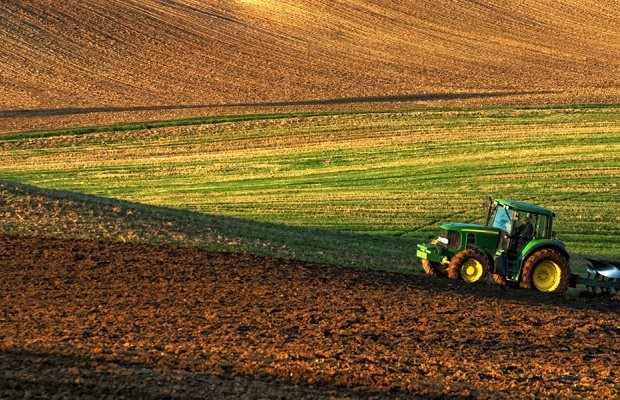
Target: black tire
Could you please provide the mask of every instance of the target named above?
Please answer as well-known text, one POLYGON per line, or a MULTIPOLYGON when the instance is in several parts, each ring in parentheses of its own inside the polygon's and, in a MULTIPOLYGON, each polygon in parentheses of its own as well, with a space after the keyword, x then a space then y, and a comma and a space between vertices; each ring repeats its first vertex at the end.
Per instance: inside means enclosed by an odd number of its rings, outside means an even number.
POLYGON ((499 274, 492 274, 492 279, 495 284, 502 286, 506 286, 507 284, 505 277, 499 274))
POLYGON ((436 275, 436 271, 434 265, 435 263, 430 262, 429 260, 423 259, 422 258, 421 263, 422 267, 424 271, 425 271, 427 275, 431 275, 432 276, 436 275))
POLYGON ((490 264, 485 254, 475 249, 466 249, 456 254, 449 263, 447 270, 447 276, 451 279, 459 279, 469 283, 484 282, 487 280, 490 269, 490 264))
POLYGON ((568 287, 570 278, 570 270, 568 261, 566 257, 558 251, 550 248, 538 250, 529 257, 525 261, 520 281, 520 287, 527 289, 535 289, 542 292, 555 293, 562 293, 566 291, 568 287))
POLYGON ((440 263, 437 263, 433 265, 438 276, 445 277, 447 277, 448 273, 448 265, 440 263))
POLYGON ((421 264, 423 269, 428 275, 435 276, 445 277, 447 274, 447 270, 446 266, 440 263, 436 262, 431 262, 425 259, 421 259, 421 264))

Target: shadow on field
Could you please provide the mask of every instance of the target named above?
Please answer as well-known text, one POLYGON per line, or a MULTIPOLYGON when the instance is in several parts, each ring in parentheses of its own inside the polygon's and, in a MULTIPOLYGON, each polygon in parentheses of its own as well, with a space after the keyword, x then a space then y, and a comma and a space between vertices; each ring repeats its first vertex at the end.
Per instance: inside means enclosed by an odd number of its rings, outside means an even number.
POLYGON ((430 277, 423 274, 415 257, 416 239, 398 236, 350 233, 284 225, 134 203, 108 198, 63 191, 43 189, 33 186, 0 181, 0 214, 5 216, 0 222, 0 234, 12 236, 54 238, 70 240, 79 239, 100 241, 137 243, 183 247, 195 247, 208 251, 245 253, 324 265, 335 280, 344 277, 355 282, 365 282, 370 274, 372 282, 392 287, 404 285, 418 289, 522 302, 534 306, 543 304, 580 309, 596 309, 620 314, 619 303, 603 298, 585 299, 574 293, 567 295, 552 295, 526 290, 499 286, 492 284, 473 285, 437 277, 430 277))
POLYGON ((0 222, 0 231, 12 235, 75 238, 198 247, 206 250, 249 253, 310 262, 364 268, 408 272, 417 270, 418 263, 414 256, 417 241, 411 237, 365 234, 326 230, 317 228, 293 226, 142 204, 64 191, 44 189, 28 185, 0 181, 0 215, 6 214, 0 222))
POLYGON ((555 91, 505 91, 500 92, 476 93, 434 93, 357 97, 326 99, 263 102, 223 104, 164 105, 115 107, 87 107, 81 108, 77 107, 63 108, 6 110, 0 111, 0 118, 16 118, 66 116, 96 113, 138 112, 151 111, 163 111, 217 108, 219 109, 234 108, 304 106, 344 105, 353 104, 392 103, 451 100, 459 100, 507 97, 556 93, 555 91))

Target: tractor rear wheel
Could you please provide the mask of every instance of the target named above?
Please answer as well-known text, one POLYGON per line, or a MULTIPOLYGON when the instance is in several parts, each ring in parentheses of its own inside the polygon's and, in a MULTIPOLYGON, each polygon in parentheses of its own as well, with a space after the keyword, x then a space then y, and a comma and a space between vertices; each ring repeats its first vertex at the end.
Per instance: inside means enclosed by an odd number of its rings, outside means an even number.
POLYGON ((490 268, 490 264, 485 254, 475 249, 466 249, 456 254, 452 259, 447 269, 447 276, 451 279, 460 279, 468 283, 485 282, 488 276, 490 268))
POLYGON ((569 263, 565 256, 556 250, 547 248, 536 252, 526 259, 523 269, 520 284, 521 288, 534 289, 542 292, 557 293, 561 293, 565 292, 569 284, 570 274, 569 263))

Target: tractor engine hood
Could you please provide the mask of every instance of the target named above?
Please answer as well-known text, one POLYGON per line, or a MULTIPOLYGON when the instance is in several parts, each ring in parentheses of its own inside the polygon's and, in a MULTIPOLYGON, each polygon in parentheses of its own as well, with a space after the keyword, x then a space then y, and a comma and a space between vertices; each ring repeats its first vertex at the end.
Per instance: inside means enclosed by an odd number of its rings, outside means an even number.
POLYGON ((436 243, 442 246, 453 249, 464 248, 466 243, 484 247, 489 249, 497 246, 500 236, 501 229, 477 224, 453 223, 448 223, 440 226, 439 234, 436 243))
POLYGON ((457 223, 448 223, 440 226, 441 230, 451 231, 466 232, 489 234, 495 235, 499 234, 501 230, 498 228, 477 224, 457 223))

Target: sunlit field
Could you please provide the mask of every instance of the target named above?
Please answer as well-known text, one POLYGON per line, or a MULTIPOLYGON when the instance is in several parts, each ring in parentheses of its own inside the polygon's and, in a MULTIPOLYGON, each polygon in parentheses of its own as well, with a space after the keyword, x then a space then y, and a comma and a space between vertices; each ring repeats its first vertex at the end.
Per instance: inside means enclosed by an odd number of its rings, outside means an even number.
POLYGON ((538 203, 557 212, 555 231, 573 253, 620 255, 620 106, 576 106, 572 107, 460 109, 428 109, 412 111, 309 116, 83 134, 57 133, 48 138, 25 135, 0 137, 0 179, 63 190, 212 215, 334 232, 348 232, 423 240, 433 236, 442 222, 483 222, 483 202, 490 196, 538 203))

